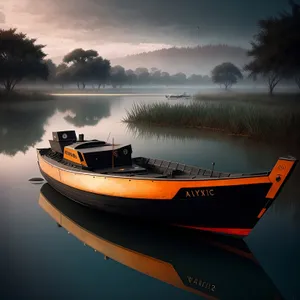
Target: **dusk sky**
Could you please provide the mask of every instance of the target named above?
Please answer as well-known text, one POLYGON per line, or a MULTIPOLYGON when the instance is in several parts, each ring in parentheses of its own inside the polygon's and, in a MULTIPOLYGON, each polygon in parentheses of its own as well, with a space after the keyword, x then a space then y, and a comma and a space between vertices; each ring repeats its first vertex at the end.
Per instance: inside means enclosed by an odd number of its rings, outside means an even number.
POLYGON ((224 43, 237 46, 249 47, 249 42, 256 31, 258 19, 274 15, 283 9, 288 9, 288 0, 274 0, 270 1, 254 0, 250 1, 240 0, 104 0, 0 0, 0 27, 5 28, 15 27, 28 34, 29 37, 38 38, 38 42, 47 45, 45 51, 49 57, 54 57, 62 56, 74 48, 96 49, 101 56, 109 59, 135 53, 174 46, 187 46, 224 43))

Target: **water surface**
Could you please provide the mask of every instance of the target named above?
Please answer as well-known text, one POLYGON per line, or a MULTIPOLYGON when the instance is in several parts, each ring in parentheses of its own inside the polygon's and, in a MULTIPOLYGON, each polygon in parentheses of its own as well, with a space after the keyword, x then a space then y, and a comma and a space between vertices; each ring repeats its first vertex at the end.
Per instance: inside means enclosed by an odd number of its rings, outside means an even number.
MULTIPOLYGON (((28 178, 40 176, 37 165, 35 147, 47 147, 53 131, 74 129, 79 133, 84 133, 86 138, 110 140, 114 138, 115 143, 132 143, 134 156, 145 156, 178 161, 210 168, 213 161, 216 169, 231 172, 258 172, 271 169, 279 156, 291 154, 300 158, 300 152, 287 145, 277 146, 254 142, 248 139, 222 135, 215 133, 173 129, 141 128, 128 127, 120 121, 134 102, 147 102, 166 101, 162 95, 105 95, 92 97, 83 96, 56 97, 54 101, 11 104, 0 106, 0 188, 1 236, 4 242, 1 246, 1 260, 6 274, 1 291, 1 299, 93 299, 97 298, 112 299, 204 299, 204 298, 140 273, 112 260, 105 261, 102 255, 93 251, 64 230, 59 230, 54 221, 38 204, 41 185, 28 183, 28 178)), ((299 165, 279 196, 245 241, 263 269, 281 295, 286 299, 300 299, 299 279, 300 275, 300 169, 299 165)))

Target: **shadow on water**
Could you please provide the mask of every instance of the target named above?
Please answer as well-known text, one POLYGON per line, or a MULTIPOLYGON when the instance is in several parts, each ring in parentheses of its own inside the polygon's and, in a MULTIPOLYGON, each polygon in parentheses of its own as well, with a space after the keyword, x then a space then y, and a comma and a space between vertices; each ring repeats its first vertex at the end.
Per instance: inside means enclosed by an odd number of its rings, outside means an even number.
POLYGON ((138 224, 119 217, 113 216, 89 209, 73 202, 58 193, 47 184, 44 184, 41 189, 39 200, 39 205, 61 226, 81 241, 104 255, 128 267, 152 277, 208 299, 283 299, 279 292, 257 261, 243 240, 200 234, 195 232, 172 228, 157 228, 143 224, 138 224))
POLYGON ((105 259, 112 259, 126 266, 149 276, 200 296, 204 299, 283 299, 279 292, 251 252, 244 241, 232 238, 217 236, 179 229, 164 227, 157 228, 146 224, 138 224, 123 218, 114 216, 89 209, 71 201, 54 190, 46 182, 41 189, 39 199, 39 204, 48 215, 58 224, 82 242, 103 254, 105 259))
POLYGON ((200 140, 204 138, 212 140, 225 140, 230 143, 230 139, 232 140, 236 140, 236 137, 215 131, 195 129, 191 128, 159 127, 160 126, 148 125, 150 126, 139 124, 138 125, 131 123, 126 123, 126 128, 128 132, 136 138, 141 139, 146 139, 153 138, 159 141, 163 141, 171 139, 174 140, 183 141, 200 140))
POLYGON ((101 97, 97 98, 85 97, 84 96, 79 98, 73 97, 68 97, 71 99, 65 99, 60 98, 57 108, 59 112, 68 113, 64 118, 68 123, 73 125, 78 128, 86 126, 95 126, 99 123, 101 119, 107 118, 111 116, 111 110, 112 104, 120 99, 120 97, 101 97))
POLYGON ((44 127, 47 121, 55 112, 55 101, 47 101, 47 102, 31 104, 20 103, 16 105, 0 106, 0 137, 1 141, 0 146, 0 152, 6 155, 13 156, 18 152, 22 152, 25 153, 30 147, 34 147, 37 143, 41 141, 45 132, 44 127))

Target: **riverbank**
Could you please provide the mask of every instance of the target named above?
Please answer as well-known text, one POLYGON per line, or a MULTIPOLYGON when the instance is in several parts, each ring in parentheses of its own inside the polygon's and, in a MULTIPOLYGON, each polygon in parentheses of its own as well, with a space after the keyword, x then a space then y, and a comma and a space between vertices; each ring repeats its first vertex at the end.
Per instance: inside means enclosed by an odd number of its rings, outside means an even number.
POLYGON ((236 135, 247 136, 252 138, 278 142, 289 141, 296 143, 300 143, 300 133, 299 129, 300 123, 300 103, 293 105, 282 105, 283 101, 279 101, 280 105, 270 105, 262 101, 254 103, 253 101, 244 101, 238 102, 234 101, 213 101, 194 101, 188 104, 182 103, 171 104, 170 102, 146 104, 142 103, 136 104, 128 111, 125 117, 122 121, 126 123, 137 124, 175 127, 180 128, 194 128, 218 131, 231 135, 236 135))
POLYGON ((250 92, 246 93, 233 91, 226 91, 228 92, 223 92, 207 94, 202 94, 200 93, 195 95, 193 99, 196 101, 223 102, 229 103, 227 102, 240 103, 251 103, 257 105, 263 104, 272 105, 282 105, 286 106, 291 105, 300 105, 300 93, 295 92, 293 93, 279 92, 271 96, 267 93, 262 93, 250 92))
POLYGON ((15 102, 34 101, 43 101, 52 100, 55 98, 51 95, 46 93, 35 91, 12 91, 8 93, 6 91, 0 90, 0 103, 4 103, 9 102, 7 103, 15 102))

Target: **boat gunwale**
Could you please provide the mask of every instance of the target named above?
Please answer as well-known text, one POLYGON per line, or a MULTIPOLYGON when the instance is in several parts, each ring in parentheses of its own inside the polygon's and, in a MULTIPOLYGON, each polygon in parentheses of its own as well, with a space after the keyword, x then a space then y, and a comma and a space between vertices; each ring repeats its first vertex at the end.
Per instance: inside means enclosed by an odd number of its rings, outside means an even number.
POLYGON ((221 177, 195 178, 159 178, 149 177, 127 176, 114 175, 108 174, 98 173, 86 170, 79 171, 69 165, 67 169, 61 166, 60 167, 60 163, 49 157, 41 154, 40 151, 45 150, 52 149, 50 148, 37 148, 38 155, 46 162, 50 165, 58 169, 71 173, 93 176, 94 177, 115 178, 133 180, 141 180, 162 181, 170 181, 174 182, 178 181, 182 182, 191 181, 195 182, 200 181, 198 182, 207 181, 218 181, 216 180, 229 181, 239 179, 243 180, 246 179, 260 178, 264 178, 267 180, 260 182, 251 182, 247 184, 253 184, 270 183, 269 177, 270 171, 265 172, 260 175, 256 174, 251 175, 251 173, 247 174, 249 176, 243 176, 221 177), (46 156, 46 160, 44 157, 46 156), (54 163, 50 162, 53 161, 54 163))

